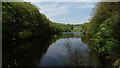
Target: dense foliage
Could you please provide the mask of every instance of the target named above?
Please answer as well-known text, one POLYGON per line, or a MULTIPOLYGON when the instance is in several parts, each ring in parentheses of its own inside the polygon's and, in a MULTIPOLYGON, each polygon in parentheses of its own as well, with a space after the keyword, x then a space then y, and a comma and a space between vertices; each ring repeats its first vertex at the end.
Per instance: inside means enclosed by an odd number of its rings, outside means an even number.
POLYGON ((61 24, 57 24, 53 22, 52 22, 48 19, 47 18, 45 15, 39 12, 38 8, 30 3, 22 2, 5 2, 3 3, 2 4, 2 16, 3 22, 2 20, 3 34, 3 40, 14 40, 23 39, 36 37, 40 37, 56 34, 58 34, 63 31, 70 31, 71 28, 72 30, 72 26, 68 24, 68 25, 61 24))
POLYGON ((87 22, 81 25, 82 29, 82 32, 86 34, 90 34, 90 27, 91 27, 89 23, 90 22, 87 22))
MULTIPOLYGON (((120 42, 119 44, 120 38, 120 27, 119 29, 120 23, 120 3, 118 2, 119 3, 115 2, 114 3, 112 2, 101 2, 97 4, 94 10, 93 18, 91 19, 89 23, 83 24, 85 32, 90 34, 90 36, 91 34, 93 38, 91 39, 93 40, 95 44, 94 47, 96 47, 100 53, 108 54, 103 57, 108 57, 110 55, 115 57, 114 59, 110 58, 107 58, 110 60, 114 62, 119 59, 120 59, 120 49, 119 51, 120 47, 120 42)), ((108 64, 107 62, 106 64, 108 64)))

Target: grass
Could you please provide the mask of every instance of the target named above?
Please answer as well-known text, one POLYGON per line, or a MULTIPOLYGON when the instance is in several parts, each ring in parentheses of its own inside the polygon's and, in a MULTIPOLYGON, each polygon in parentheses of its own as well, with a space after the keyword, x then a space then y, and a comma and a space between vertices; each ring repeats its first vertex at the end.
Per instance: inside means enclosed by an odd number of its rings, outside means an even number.
POLYGON ((71 30, 71 32, 80 32, 80 30, 78 29, 75 29, 71 30))

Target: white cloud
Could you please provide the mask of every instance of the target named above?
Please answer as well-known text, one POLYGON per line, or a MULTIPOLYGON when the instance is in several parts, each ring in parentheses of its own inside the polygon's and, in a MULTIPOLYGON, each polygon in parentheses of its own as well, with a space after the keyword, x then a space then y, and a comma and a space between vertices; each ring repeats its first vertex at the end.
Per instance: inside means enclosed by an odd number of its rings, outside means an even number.
POLYGON ((81 5, 75 6, 78 8, 94 8, 95 6, 96 5, 89 2, 87 2, 81 5))
POLYGON ((91 16, 88 16, 81 19, 82 20, 87 20, 91 18, 91 16))
POLYGON ((92 8, 96 6, 94 5, 81 5, 76 8, 92 8))
POLYGON ((119 2, 120 0, 0 0, 3 2, 19 2, 23 1, 30 2, 99 2, 97 1, 102 2, 119 2))
POLYGON ((32 2, 98 2, 100 0, 25 0, 23 1, 32 2))
POLYGON ((55 18, 50 19, 54 21, 57 23, 70 24, 82 24, 86 22, 89 22, 88 18, 89 20, 90 18, 90 16, 88 16, 88 17, 76 19, 66 18, 58 18, 57 19, 55 18))
MULTIPOLYGON (((64 6, 59 6, 61 7, 55 8, 43 9, 43 14, 45 12, 47 16, 52 16, 50 17, 55 16, 59 15, 64 14, 69 10, 68 7, 64 6)), ((41 11, 42 11, 42 10, 41 9, 41 11)))
POLYGON ((89 22, 89 20, 91 17, 92 16, 88 16, 80 19, 75 20, 77 19, 71 19, 68 21, 73 23, 71 24, 82 24, 86 22, 89 22))
POLYGON ((69 12, 70 8, 72 8, 74 7, 72 6, 75 6, 74 9, 75 8, 92 8, 96 5, 91 4, 86 2, 85 4, 81 5, 81 4, 77 6, 76 6, 75 5, 78 3, 76 2, 73 4, 72 2, 72 5, 60 5, 60 2, 52 2, 48 4, 46 4, 42 2, 43 3, 37 2, 39 3, 35 2, 33 4, 37 5, 37 7, 41 9, 40 12, 47 15, 49 17, 51 17, 64 14, 68 12, 69 12))
POLYGON ((77 2, 98 2, 100 0, 74 0, 77 2))
POLYGON ((42 9, 40 11, 40 12, 47 15, 49 17, 51 17, 59 15, 64 14, 69 10, 69 6, 59 5, 58 1, 57 3, 51 3, 48 5, 49 4, 45 4, 39 3, 40 4, 34 3, 34 4, 38 6, 38 8, 42 9))
POLYGON ((90 21, 88 20, 90 17, 88 14, 86 18, 86 14, 84 17, 83 11, 79 11, 80 10, 85 10, 83 9, 75 9, 78 8, 90 8, 94 7, 94 4, 89 2, 89 3, 86 2, 82 3, 78 2, 80 3, 76 2, 63 3, 59 2, 36 2, 32 3, 35 4, 39 9, 40 7, 40 12, 46 15, 48 19, 49 18, 51 21, 59 23, 62 23, 69 24, 67 23, 72 24, 81 24, 85 22, 86 22, 90 21), (79 12, 77 12, 78 10, 79 12))

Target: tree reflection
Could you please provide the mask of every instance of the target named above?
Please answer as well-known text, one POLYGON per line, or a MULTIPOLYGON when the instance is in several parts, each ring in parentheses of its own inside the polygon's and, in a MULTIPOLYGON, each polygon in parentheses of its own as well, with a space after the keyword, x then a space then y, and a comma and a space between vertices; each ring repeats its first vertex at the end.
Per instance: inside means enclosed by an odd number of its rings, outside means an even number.
MULTIPOLYGON (((78 47, 76 48, 72 47, 75 46, 71 44, 72 42, 69 37, 65 44, 66 48, 68 52, 68 56, 59 64, 63 65, 67 66, 65 65, 70 66, 84 66, 89 65, 88 59, 89 53, 89 49, 87 45, 81 42, 82 41, 78 41, 81 43, 77 44, 78 47)), ((82 40, 80 38, 79 38, 79 40, 82 40)), ((77 38, 77 40, 78 40, 78 39, 77 38)))

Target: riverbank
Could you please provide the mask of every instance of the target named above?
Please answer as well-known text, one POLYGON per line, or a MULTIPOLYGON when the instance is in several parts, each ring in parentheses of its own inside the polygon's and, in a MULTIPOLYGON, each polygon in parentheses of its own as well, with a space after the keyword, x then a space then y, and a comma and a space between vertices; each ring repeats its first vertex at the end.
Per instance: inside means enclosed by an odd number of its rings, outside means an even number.
POLYGON ((120 3, 116 2, 112 3, 114 2, 100 2, 97 4, 96 5, 95 12, 94 10, 93 16, 90 20, 90 22, 87 22, 83 24, 81 24, 83 29, 82 30, 83 33, 87 33, 87 34, 91 35, 91 36, 90 40, 91 39, 93 44, 92 45, 93 49, 97 52, 98 52, 99 55, 101 59, 101 63, 102 62, 104 67, 107 68, 112 68, 120 66, 120 60, 119 62, 120 56, 120 29, 119 27, 120 23, 120 13, 118 9, 120 9, 120 7, 117 6, 120 6, 120 3))
MULTIPOLYGON (((83 38, 83 42, 84 42, 88 43, 90 47, 93 51, 94 53, 95 51, 98 56, 99 61, 100 61, 102 68, 118 68, 120 64, 120 60, 119 57, 120 57, 119 53, 119 49, 117 49, 111 54, 108 53, 103 51, 99 50, 100 49, 96 47, 96 45, 92 39, 92 37, 88 34, 84 34, 83 38), (86 39, 87 38, 89 39, 86 39), (85 39, 87 40, 84 40, 85 39)), ((118 46, 118 48, 119 48, 119 47, 118 46)))

